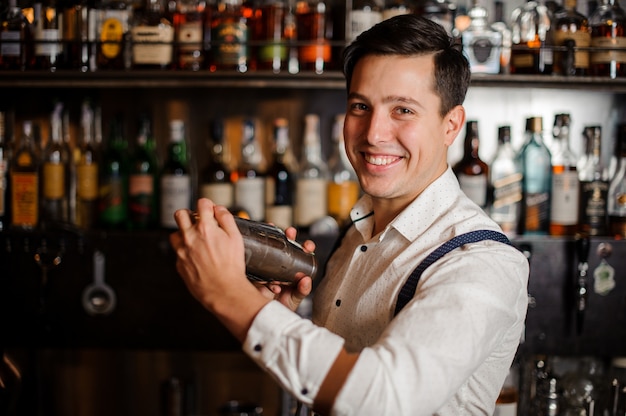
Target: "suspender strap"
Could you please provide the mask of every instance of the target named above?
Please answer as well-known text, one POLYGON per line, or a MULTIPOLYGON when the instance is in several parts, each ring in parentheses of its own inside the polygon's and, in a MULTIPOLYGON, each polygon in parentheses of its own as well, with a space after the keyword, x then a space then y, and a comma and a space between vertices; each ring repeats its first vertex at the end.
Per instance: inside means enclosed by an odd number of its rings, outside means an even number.
POLYGON ((403 307, 412 299, 416 291, 417 286, 423 272, 436 261, 451 251, 465 244, 478 242, 485 240, 492 240, 510 245, 512 244, 507 237, 501 232, 489 230, 478 230, 462 234, 457 236, 444 243, 428 255, 417 267, 411 274, 401 289, 397 299, 394 316, 398 314, 403 307))

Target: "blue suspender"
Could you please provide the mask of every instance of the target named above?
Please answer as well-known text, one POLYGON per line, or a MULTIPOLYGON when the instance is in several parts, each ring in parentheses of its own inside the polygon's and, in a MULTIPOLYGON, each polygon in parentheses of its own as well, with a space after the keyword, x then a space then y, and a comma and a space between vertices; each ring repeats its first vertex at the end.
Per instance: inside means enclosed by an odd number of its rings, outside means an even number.
POLYGON ((412 299, 416 291, 417 285, 423 272, 431 265, 440 258, 451 251, 465 244, 478 242, 484 240, 492 240, 511 245, 509 239, 501 232, 489 230, 478 230, 462 234, 457 236, 444 243, 428 255, 417 267, 411 274, 401 289, 398 296, 394 313, 394 316, 398 314, 403 307, 412 299))

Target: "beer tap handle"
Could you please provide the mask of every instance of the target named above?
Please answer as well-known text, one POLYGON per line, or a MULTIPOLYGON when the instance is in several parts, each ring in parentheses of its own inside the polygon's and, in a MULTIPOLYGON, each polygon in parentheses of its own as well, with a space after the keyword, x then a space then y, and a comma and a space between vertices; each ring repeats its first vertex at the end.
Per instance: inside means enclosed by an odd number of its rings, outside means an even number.
POLYGON ((576 324, 577 334, 581 333, 583 328, 585 312, 587 308, 588 290, 588 276, 589 266, 588 261, 590 246, 590 240, 588 235, 578 235, 576 239, 576 243, 578 262, 578 272, 576 290, 576 324))

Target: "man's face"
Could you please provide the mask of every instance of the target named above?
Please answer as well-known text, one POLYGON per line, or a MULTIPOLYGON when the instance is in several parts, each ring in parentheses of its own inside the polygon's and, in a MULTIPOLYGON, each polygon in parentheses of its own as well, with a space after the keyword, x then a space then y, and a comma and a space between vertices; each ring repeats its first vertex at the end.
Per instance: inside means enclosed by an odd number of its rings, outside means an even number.
POLYGON ((344 131, 347 154, 359 178, 363 191, 375 198, 386 199, 404 206, 414 199, 427 186, 444 172, 447 166, 447 149, 452 143, 464 121, 464 113, 460 105, 443 118, 440 114, 440 99, 433 90, 434 76, 434 65, 432 55, 407 57, 399 56, 366 56, 359 61, 355 68, 349 91, 344 131))

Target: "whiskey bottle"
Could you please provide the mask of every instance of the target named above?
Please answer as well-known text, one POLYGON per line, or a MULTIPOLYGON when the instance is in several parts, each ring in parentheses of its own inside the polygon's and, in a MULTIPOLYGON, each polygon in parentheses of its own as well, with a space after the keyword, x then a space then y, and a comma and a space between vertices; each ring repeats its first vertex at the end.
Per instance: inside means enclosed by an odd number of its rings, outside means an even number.
POLYGON ((105 145, 100 168, 99 189, 99 207, 98 212, 100 225, 104 228, 117 229, 127 227, 128 213, 128 176, 129 172, 128 161, 128 143, 124 135, 124 128, 122 116, 118 115, 109 122, 108 140, 105 145))
POLYGON ((601 152, 601 126, 587 126, 584 131, 589 135, 588 139, 591 144, 592 153, 588 158, 588 162, 584 168, 579 173, 580 188, 579 225, 580 231, 588 235, 595 236, 607 235, 607 221, 608 191, 609 185, 608 172, 602 161, 601 152))
POLYGON ((129 213, 130 227, 136 229, 148 229, 154 227, 157 221, 158 199, 157 188, 158 190, 158 170, 156 154, 156 144, 152 133, 151 118, 147 115, 142 115, 140 122, 139 132, 136 139, 135 148, 130 160, 130 167, 128 195, 129 213))
POLYGON ((551 165, 551 154, 543 139, 543 125, 541 117, 531 117, 526 120, 526 140, 519 152, 518 159, 523 172, 522 191, 522 208, 520 221, 519 234, 526 234, 547 235, 549 231, 551 197, 552 170, 551 165))
POLYGON ((62 66, 63 47, 62 40, 62 30, 63 23, 62 14, 56 0, 48 0, 40 2, 33 3, 34 17, 34 63, 33 67, 36 69, 55 71, 62 66))
POLYGON ((509 74, 510 72, 511 49, 512 45, 512 35, 511 30, 507 21, 505 18, 504 7, 503 1, 497 0, 494 3, 494 20, 491 25, 492 29, 500 33, 502 38, 502 47, 500 53, 500 74, 509 74))
POLYGON ((6 129, 6 114, 4 111, 0 111, 0 231, 7 229, 9 224, 8 207, 9 200, 8 187, 9 162, 10 162, 12 156, 11 145, 7 138, 6 129))
POLYGON ((205 21, 206 2, 198 0, 178 0, 176 3, 176 8, 173 19, 175 35, 175 44, 174 55, 175 65, 177 69, 197 71, 203 68, 205 63, 205 56, 203 48, 204 25, 205 21))
POLYGON ((0 25, 0 69, 5 70, 24 70, 28 68, 32 65, 33 53, 32 49, 33 45, 32 33, 29 22, 24 15, 21 8, 17 4, 17 0, 9 0, 6 14, 2 15, 0 25))
POLYGON ((51 115, 50 122, 50 135, 43 153, 42 171, 41 214, 42 221, 54 223, 65 223, 69 222, 70 196, 73 168, 71 167, 72 161, 69 147, 63 139, 63 127, 62 123, 63 111, 63 104, 57 103, 51 115))
POLYGON ((202 171, 201 176, 200 196, 211 200, 217 204, 224 206, 230 209, 234 204, 234 187, 231 181, 231 172, 227 164, 227 152, 226 148, 227 144, 224 133, 224 122, 222 118, 217 118, 210 124, 210 138, 208 143, 210 155, 210 159, 202 171))
POLYGON ((482 208, 486 210, 488 201, 487 194, 489 178, 489 166, 479 157, 479 145, 480 143, 478 125, 478 121, 467 121, 464 144, 464 153, 462 159, 453 166, 453 170, 457 177, 461 188, 466 195, 475 203, 482 208))
POLYGON ((94 141, 94 129, 95 125, 94 112, 89 101, 84 101, 81 108, 80 135, 78 146, 78 155, 76 159, 76 225, 83 229, 91 229, 96 225, 98 216, 98 194, 99 188, 98 179, 99 166, 98 161, 99 157, 94 141))
POLYGON ((285 118, 278 118, 274 120, 274 141, 273 162, 268 170, 266 177, 266 221, 273 224, 282 229, 286 228, 293 225, 293 206, 295 190, 295 172, 293 168, 293 155, 290 148, 289 129, 288 120, 285 118))
POLYGON ((551 23, 551 16, 546 6, 538 1, 531 0, 514 10, 511 17, 512 25, 512 42, 511 73, 518 74, 552 74, 553 59, 551 23))
POLYGON ((129 68, 131 64, 129 56, 130 36, 129 32, 132 15, 132 7, 127 1, 121 0, 101 0, 96 7, 94 17, 95 24, 96 64, 96 69, 112 69, 119 70, 129 68))
POLYGON ((326 3, 322 0, 311 0, 309 1, 301 0, 296 2, 296 24, 298 48, 298 57, 300 70, 322 73, 331 65, 332 57, 331 42, 333 38, 333 29, 330 16, 330 10, 326 3))
POLYGON ((34 229, 38 225, 40 217, 39 191, 40 177, 39 166, 40 168, 40 161, 35 146, 33 135, 33 122, 29 120, 23 121, 22 135, 19 142, 19 146, 16 151, 10 164, 11 214, 11 226, 24 229, 34 229))
POLYGON ((173 24, 167 17, 165 12, 162 7, 161 0, 145 0, 143 9, 135 12, 131 30, 132 54, 132 67, 135 69, 168 69, 172 66, 173 54, 174 30, 173 24))
POLYGON ((592 75, 614 78, 626 76, 626 36, 624 32, 626 24, 626 13, 617 0, 606 0, 589 16, 589 23, 591 30, 591 71, 592 75))
POLYGON ((95 34, 94 28, 89 26, 94 24, 94 22, 90 23, 90 15, 94 17, 94 10, 89 0, 77 0, 70 3, 63 11, 63 24, 62 28, 63 52, 63 66, 67 69, 85 72, 95 69, 92 60, 94 57, 94 47, 93 43, 95 34))
POLYGON ((617 140, 619 144, 616 148, 618 161, 615 172, 611 178, 609 185, 608 196, 608 209, 610 235, 616 238, 626 239, 626 124, 618 124, 617 133, 617 140))
POLYGON ((577 0, 565 0, 563 9, 555 13, 554 18, 553 32, 555 49, 554 58, 554 73, 559 75, 584 76, 589 74, 589 48, 591 44, 591 32, 588 19, 583 14, 578 12, 576 8, 577 4, 577 0))
POLYGON ((327 213, 336 220, 337 224, 341 227, 347 224, 350 220, 350 212, 360 195, 360 188, 357 176, 346 154, 343 132, 343 127, 345 118, 345 114, 340 114, 335 117, 332 131, 333 147, 333 151, 329 159, 328 166, 330 173, 330 178, 328 183, 327 198, 327 213))
POLYGON ((303 229, 311 226, 315 221, 319 220, 327 215, 327 191, 329 174, 327 165, 322 157, 320 129, 320 120, 317 114, 306 114, 303 141, 303 153, 296 181, 296 192, 294 216, 294 224, 303 229))
POLYGON ((191 209, 192 185, 187 154, 187 149, 185 137, 185 123, 181 120, 176 119, 170 121, 170 140, 166 160, 163 167, 160 180, 160 225, 164 228, 178 228, 174 218, 174 213, 180 209, 191 209))
POLYGON ((247 72, 249 64, 249 31, 242 0, 221 0, 218 4, 211 23, 211 61, 209 67, 210 71, 223 70, 234 70, 242 73, 247 72))
POLYGON ((353 5, 352 10, 350 10, 350 21, 348 41, 353 41, 359 35, 381 21, 383 18, 381 8, 375 0, 356 0, 352 3, 353 5))
POLYGON ((511 137, 510 126, 506 125, 498 128, 498 147, 495 155, 489 166, 489 196, 490 216, 502 229, 507 236, 512 237, 516 235, 520 217, 522 194, 522 180, 523 174, 511 142, 511 137))
POLYGON ((265 178, 261 170, 261 165, 263 161, 263 156, 256 133, 255 121, 251 119, 247 119, 242 122, 240 159, 236 170, 234 174, 235 206, 239 207, 247 212, 251 220, 256 221, 263 221, 265 218, 265 178))
POLYGON ((569 146, 570 114, 557 114, 554 121, 553 134, 553 142, 551 152, 552 179, 550 217, 550 225, 549 234, 555 236, 572 236, 576 234, 578 226, 579 180, 576 165, 577 161, 569 146))
POLYGON ((295 34, 293 28, 289 26, 288 11, 288 7, 284 2, 277 0, 267 0, 256 9, 256 18, 252 24, 253 57, 253 62, 252 67, 260 70, 270 70, 274 73, 279 73, 288 70, 291 44, 293 43, 295 34))
POLYGON ((479 5, 475 5, 469 10, 468 14, 470 18, 470 25, 462 34, 462 38, 463 50, 468 59, 472 73, 493 74, 498 74, 500 71, 500 62, 503 39, 501 33, 493 29, 488 23, 488 14, 487 9, 479 5))

